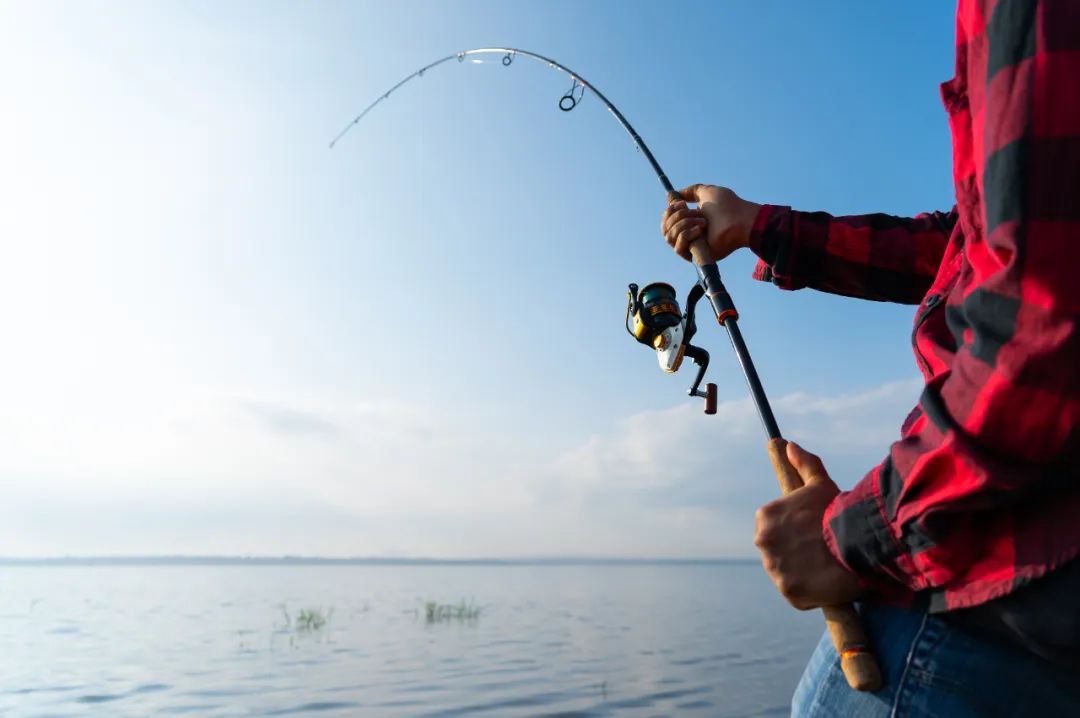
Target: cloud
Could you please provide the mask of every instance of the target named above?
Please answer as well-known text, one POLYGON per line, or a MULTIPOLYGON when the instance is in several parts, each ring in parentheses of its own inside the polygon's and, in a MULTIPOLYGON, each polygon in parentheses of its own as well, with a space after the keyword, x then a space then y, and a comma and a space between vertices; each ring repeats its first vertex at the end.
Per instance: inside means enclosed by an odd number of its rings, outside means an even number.
MULTIPOLYGON (((611 492, 665 494, 669 503, 683 496, 693 499, 688 505, 700 505, 702 495, 721 500, 748 493, 759 494, 760 478, 750 475, 769 465, 764 452, 765 441, 754 405, 748 399, 721 403, 714 417, 703 416, 697 403, 687 403, 671 409, 638 413, 617 422, 611 431, 592 436, 581 445, 567 451, 552 467, 552 475, 565 494, 605 496, 611 492)), ((801 394, 788 395, 775 402, 774 409, 788 437, 822 455, 830 466, 840 466, 836 479, 847 486, 862 475, 850 476, 849 464, 856 463, 866 469, 882 458, 889 443, 899 436, 899 424, 917 395, 918 382, 895 382, 861 393, 830 397, 801 394)))
POLYGON ((302 436, 309 435, 325 437, 332 437, 340 434, 341 428, 333 422, 313 412, 266 404, 250 400, 238 400, 237 405, 252 416, 271 432, 287 436, 302 436))
MULTIPOLYGON (((0 512, 4 553, 314 553, 334 555, 509 556, 517 555, 750 556, 753 509, 778 495, 758 419, 749 399, 721 403, 715 416, 703 416, 696 401, 620 418, 551 454, 496 429, 463 425, 456 417, 391 401, 312 401, 260 396, 191 398, 148 406, 135 423, 123 412, 72 419, 59 451, 49 455, 44 437, 35 445, 12 444, 0 458, 0 476, 10 489, 0 512)), ((775 400, 776 414, 787 435, 820 454, 837 482, 849 487, 882 458, 919 391, 918 382, 898 382, 843 396, 792 394, 775 400)))
MULTIPOLYGON (((620 547, 632 555, 754 555, 751 540, 754 508, 776 497, 779 491, 764 449, 765 441, 755 409, 748 399, 721 403, 715 416, 704 416, 695 402, 664 410, 641 412, 617 421, 610 430, 596 434, 568 450, 531 478, 538 506, 560 508, 579 517, 577 529, 598 545, 620 547)), ((920 383, 914 380, 891 383, 862 392, 836 396, 793 394, 774 401, 774 410, 787 436, 822 456, 835 481, 847 489, 883 458, 889 444, 899 436, 899 425, 917 397, 920 383)), ((572 548, 568 541, 551 546, 555 552, 572 548)))

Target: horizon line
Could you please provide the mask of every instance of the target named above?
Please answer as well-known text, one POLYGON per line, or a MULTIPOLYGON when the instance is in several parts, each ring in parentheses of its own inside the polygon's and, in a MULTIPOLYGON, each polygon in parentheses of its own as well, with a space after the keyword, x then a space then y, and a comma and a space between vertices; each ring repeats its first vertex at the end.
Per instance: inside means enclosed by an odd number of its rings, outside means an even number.
POLYGON ((554 556, 511 557, 471 557, 463 558, 360 556, 350 557, 336 557, 312 555, 228 555, 163 554, 159 555, 118 555, 78 556, 74 555, 31 557, 25 556, 0 556, 0 566, 69 566, 204 565, 449 565, 536 565, 676 565, 757 563, 757 559, 746 557, 654 557, 554 556))

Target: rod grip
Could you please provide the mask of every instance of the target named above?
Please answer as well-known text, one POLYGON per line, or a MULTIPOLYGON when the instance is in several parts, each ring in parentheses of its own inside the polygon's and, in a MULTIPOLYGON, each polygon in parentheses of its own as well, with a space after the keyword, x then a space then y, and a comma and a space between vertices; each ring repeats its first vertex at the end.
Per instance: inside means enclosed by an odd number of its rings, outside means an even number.
MULTIPOLYGON (((699 267, 707 265, 714 262, 708 243, 705 239, 699 239, 691 243, 690 250, 694 264, 699 267)), ((668 202, 685 201, 683 197, 676 191, 671 191, 667 193, 668 202)))
POLYGON ((690 250, 693 262, 696 266, 701 267, 714 263, 709 245, 705 239, 699 239, 690 244, 690 250))
MULTIPOLYGON (((851 604, 827 606, 822 609, 834 647, 841 658, 841 667, 849 686, 858 691, 875 691, 881 688, 882 679, 878 664, 869 649, 869 641, 859 616, 851 604)), ((788 460, 786 452, 787 443, 783 438, 769 439, 767 448, 782 494, 787 494, 803 485, 801 477, 788 460)))

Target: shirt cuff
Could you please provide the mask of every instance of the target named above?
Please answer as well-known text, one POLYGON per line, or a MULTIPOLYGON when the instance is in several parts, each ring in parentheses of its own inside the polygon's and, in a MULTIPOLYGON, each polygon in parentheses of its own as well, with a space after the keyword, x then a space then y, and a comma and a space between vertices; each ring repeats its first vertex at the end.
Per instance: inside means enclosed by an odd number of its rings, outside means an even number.
POLYGON ((861 587, 874 594, 877 599, 900 606, 912 606, 916 594, 903 578, 894 574, 907 557, 892 534, 882 506, 873 488, 876 478, 873 472, 850 492, 840 492, 824 511, 822 523, 823 537, 827 547, 839 564, 853 574, 861 587))
POLYGON ((797 289, 804 286, 792 278, 792 269, 795 265, 796 243, 793 228, 794 213, 789 206, 771 205, 763 205, 757 215, 751 229, 748 247, 760 258, 751 276, 757 280, 771 282, 783 289, 797 289))

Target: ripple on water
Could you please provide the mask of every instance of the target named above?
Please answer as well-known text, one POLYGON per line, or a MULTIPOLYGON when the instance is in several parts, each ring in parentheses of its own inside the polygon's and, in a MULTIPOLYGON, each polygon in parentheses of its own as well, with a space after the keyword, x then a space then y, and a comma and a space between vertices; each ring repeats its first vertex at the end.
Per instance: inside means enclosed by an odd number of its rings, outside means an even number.
POLYGON ((776 718, 782 716, 789 716, 791 708, 789 705, 780 705, 765 708, 761 710, 739 716, 736 718, 776 718))
POLYGON ((752 658, 732 662, 730 665, 740 667, 745 667, 761 665, 773 663, 775 659, 763 658, 752 658))
POLYGON ((95 704, 111 702, 133 695, 143 694, 164 691, 170 689, 171 685, 160 683, 150 683, 137 686, 126 693, 110 694, 99 693, 95 694, 89 694, 78 697, 74 700, 79 703, 90 704, 95 704))
POLYGON ((306 703, 288 708, 275 709, 264 712, 263 715, 290 715, 299 713, 325 711, 332 710, 341 710, 351 708, 358 708, 362 704, 352 701, 325 701, 306 703))
POLYGON ((185 704, 161 707, 156 709, 157 713, 162 714, 175 714, 194 713, 196 712, 203 713, 222 707, 218 704, 207 703, 209 704, 185 704))
MULTIPOLYGON (((426 693, 437 692, 446 690, 446 686, 443 684, 436 683, 432 684, 424 684, 410 685, 408 689, 410 693, 426 693)), ((397 685, 408 685, 412 682, 406 682, 397 685)))
POLYGON ((698 687, 690 688, 674 690, 659 691, 635 697, 628 698, 615 701, 609 701, 605 705, 612 708, 647 708, 653 706, 656 702, 677 699, 700 693, 705 689, 698 687))
POLYGON ((204 689, 198 689, 187 691, 183 695, 201 698, 223 698, 248 695, 261 692, 253 688, 249 689, 223 688, 219 689, 209 688, 204 689))
POLYGON ((450 718, 458 716, 470 716, 481 713, 496 711, 497 716, 500 709, 509 708, 527 707, 557 703, 572 697, 565 691, 552 691, 538 693, 497 701, 479 704, 474 704, 422 714, 420 718, 450 718))
POLYGON ((715 704, 710 701, 704 700, 697 700, 680 703, 675 706, 678 710, 694 710, 705 709, 714 707, 715 704))
POLYGON ((424 701, 418 700, 391 700, 374 703, 372 706, 378 708, 405 708, 416 707, 424 705, 424 701))
POLYGON ((80 703, 93 704, 109 702, 123 698, 124 694, 89 694, 76 698, 76 702, 80 703))
POLYGON ((51 629, 47 633, 55 635, 73 635, 81 633, 81 629, 75 625, 65 625, 51 629))
POLYGON ((23 695, 39 693, 66 692, 74 691, 87 687, 83 685, 62 685, 59 686, 31 687, 11 690, 2 692, 12 695, 23 695))
MULTIPOLYGON (((511 666, 492 669, 487 669, 483 671, 485 676, 491 676, 513 674, 529 673, 528 667, 518 666, 511 666)), ((455 675, 471 675, 475 673, 475 670, 469 670, 464 672, 460 672, 455 675)), ((443 672, 445 677, 453 677, 453 675, 447 672, 443 672)))

